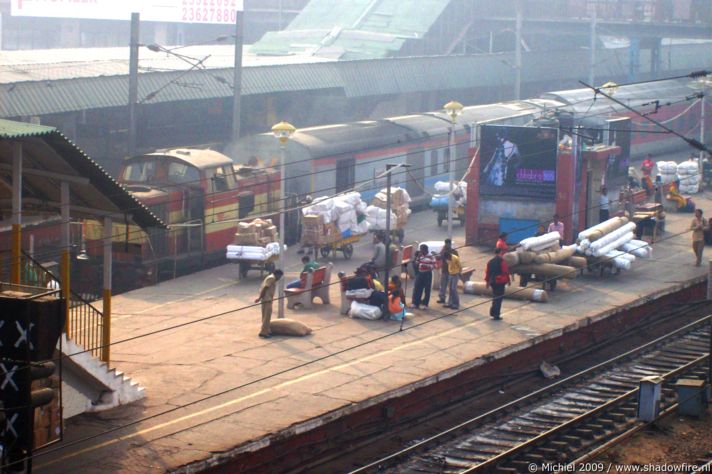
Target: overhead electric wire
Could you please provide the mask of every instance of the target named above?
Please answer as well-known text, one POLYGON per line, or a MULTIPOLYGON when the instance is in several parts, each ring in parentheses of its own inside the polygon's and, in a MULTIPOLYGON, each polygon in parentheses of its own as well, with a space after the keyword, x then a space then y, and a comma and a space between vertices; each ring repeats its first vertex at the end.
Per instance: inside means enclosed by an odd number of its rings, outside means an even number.
MULTIPOLYGON (((127 428, 195 405, 224 395, 229 393, 298 369, 303 368, 350 351, 420 327, 477 307, 492 303, 493 298, 489 298, 475 304, 442 314, 404 328, 402 327, 396 331, 378 336, 374 338, 297 365, 223 390, 217 393, 203 397, 185 404, 174 407, 106 430, 102 432, 47 449, 33 454, 21 460, 0 467, 7 467, 29 459, 33 459, 67 449, 127 428)), ((688 230, 666 236, 657 242, 663 241, 683 235, 692 231, 688 230)), ((544 282, 560 279, 565 275, 579 273, 579 268, 560 276, 547 278, 544 282)), ((514 290, 514 293, 524 291, 526 287, 514 290)), ((603 257, 603 261, 614 259, 603 257)), ((635 250, 620 253, 628 254, 635 250)))

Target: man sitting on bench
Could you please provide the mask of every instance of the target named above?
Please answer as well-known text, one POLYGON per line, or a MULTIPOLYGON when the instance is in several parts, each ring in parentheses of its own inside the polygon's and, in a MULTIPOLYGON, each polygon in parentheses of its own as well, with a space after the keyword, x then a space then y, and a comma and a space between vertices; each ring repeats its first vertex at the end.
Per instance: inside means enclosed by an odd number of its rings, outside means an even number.
MULTIPOLYGON (((303 264, 303 268, 301 273, 306 273, 317 270, 320 266, 318 262, 312 261, 308 255, 304 255, 301 259, 303 264)), ((289 283, 286 287, 288 289, 292 289, 301 288, 303 285, 301 278, 300 278, 289 283)))

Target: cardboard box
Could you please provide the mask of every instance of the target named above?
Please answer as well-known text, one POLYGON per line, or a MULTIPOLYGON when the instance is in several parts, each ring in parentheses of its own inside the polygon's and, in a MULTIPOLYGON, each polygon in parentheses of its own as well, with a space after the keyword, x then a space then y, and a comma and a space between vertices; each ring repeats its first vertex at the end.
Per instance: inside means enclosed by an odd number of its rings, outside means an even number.
POLYGON ((263 237, 268 237, 272 239, 272 241, 276 241, 278 238, 278 232, 276 226, 272 225, 263 230, 263 237))
POLYGON ((259 235, 255 233, 243 234, 237 233, 239 234, 235 234, 234 245, 259 245, 259 235))
POLYGON ((320 227, 324 224, 323 220, 323 216, 318 214, 310 214, 304 216, 303 221, 304 226, 313 227, 320 227))

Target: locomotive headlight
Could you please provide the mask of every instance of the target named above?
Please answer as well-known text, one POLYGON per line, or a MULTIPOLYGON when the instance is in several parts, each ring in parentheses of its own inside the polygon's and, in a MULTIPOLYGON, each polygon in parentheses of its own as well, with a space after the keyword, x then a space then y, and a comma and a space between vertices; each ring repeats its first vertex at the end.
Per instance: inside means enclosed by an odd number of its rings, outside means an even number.
POLYGON ((288 122, 283 121, 276 124, 271 129, 275 137, 283 144, 296 132, 296 128, 288 122))

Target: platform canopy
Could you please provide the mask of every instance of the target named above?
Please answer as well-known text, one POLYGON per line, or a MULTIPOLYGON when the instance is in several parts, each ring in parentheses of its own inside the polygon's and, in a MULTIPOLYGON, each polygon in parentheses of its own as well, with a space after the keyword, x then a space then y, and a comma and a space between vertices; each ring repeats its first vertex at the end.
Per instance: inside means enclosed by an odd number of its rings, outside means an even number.
POLYGON ((0 119, 0 206, 5 218, 9 218, 12 199, 12 177, 13 159, 17 144, 21 144, 22 162, 22 214, 47 214, 60 212, 62 182, 68 183, 70 188, 70 215, 74 218, 98 218, 107 217, 136 224, 143 228, 167 228, 164 223, 108 174, 94 161, 55 128, 0 119))

